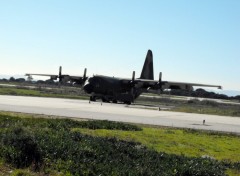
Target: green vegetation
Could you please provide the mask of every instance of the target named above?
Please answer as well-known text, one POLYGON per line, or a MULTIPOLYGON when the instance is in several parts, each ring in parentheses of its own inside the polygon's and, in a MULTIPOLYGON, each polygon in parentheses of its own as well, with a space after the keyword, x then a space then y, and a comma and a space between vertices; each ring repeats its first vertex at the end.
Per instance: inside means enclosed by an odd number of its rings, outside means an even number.
POLYGON ((137 99, 136 103, 143 104, 147 104, 155 106, 162 106, 169 107, 170 111, 182 112, 193 113, 205 114, 220 115, 227 116, 240 117, 240 105, 228 104, 219 103, 214 101, 208 100, 201 101, 197 99, 190 100, 176 99, 170 99, 170 97, 167 98, 163 96, 164 97, 155 98, 141 97, 137 99))
POLYGON ((1 87, 0 90, 0 94, 5 95, 20 95, 35 96, 44 96, 40 94, 42 93, 41 92, 36 90, 25 89, 13 88, 12 87, 10 88, 11 87, 5 88, 6 87, 1 87))
MULTIPOLYGON (((237 173, 240 169, 237 156, 230 158, 231 153, 229 149, 224 148, 231 144, 233 152, 240 153, 235 145, 239 145, 239 137, 235 136, 206 133, 199 133, 195 131, 186 131, 170 129, 162 129, 145 127, 141 128, 134 125, 104 121, 75 121, 67 119, 56 119, 36 118, 35 116, 12 113, 0 113, 0 161, 4 161, 0 165, 0 175, 8 173, 6 167, 14 170, 15 175, 42 175, 46 174, 53 175, 152 175, 225 175, 227 168, 229 173, 237 173), (208 142, 215 139, 215 147, 220 153, 211 153, 214 149, 207 149, 208 142), (198 153, 199 140, 203 140, 202 151, 198 153), (182 148, 184 144, 194 152, 185 152, 182 148), (208 157, 202 158, 202 154, 214 156, 217 160, 208 157), (190 145, 188 141, 194 139, 194 135, 196 138, 190 145), (219 144, 222 139, 222 145, 219 144), (209 138, 205 140, 202 138, 209 138), (228 159, 227 161, 222 159, 228 159)), ((213 145, 209 144, 211 148, 213 145)))
POLYGON ((127 141, 131 141, 138 142, 146 146, 150 149, 153 149, 160 152, 163 151, 169 154, 185 155, 191 157, 196 157, 207 156, 218 160, 222 160, 234 162, 240 162, 240 137, 217 133, 200 131, 180 129, 169 128, 165 127, 159 128, 155 128, 143 127, 142 131, 133 131, 109 130, 104 129, 92 130, 80 128, 74 129, 74 131, 78 131, 84 134, 88 134, 94 136, 98 136, 112 138, 116 138, 127 141))
POLYGON ((128 124, 119 122, 115 122, 104 120, 93 120, 89 121, 83 121, 80 123, 78 123, 78 127, 86 129, 86 128, 89 129, 95 130, 98 129, 117 130, 128 131, 139 131, 143 130, 139 127, 135 125, 128 124))
POLYGON ((181 112, 196 113, 207 114, 220 115, 229 116, 233 116, 240 117, 240 105, 221 104, 213 101, 203 100, 205 101, 200 101, 196 99, 192 100, 186 101, 188 102, 173 109, 174 111, 181 112))
POLYGON ((218 115, 227 116, 240 117, 240 109, 236 108, 232 109, 234 108, 229 108, 213 107, 197 107, 189 106, 191 107, 187 106, 181 106, 179 107, 178 107, 174 109, 173 110, 173 111, 180 112, 194 113, 205 114, 218 115))
POLYGON ((22 88, 4 87, 0 87, 0 95, 11 95, 28 96, 45 97, 50 97, 63 98, 80 99, 89 99, 89 97, 85 95, 78 95, 72 94, 68 91, 64 90, 50 89, 48 90, 43 88, 33 89, 22 88))

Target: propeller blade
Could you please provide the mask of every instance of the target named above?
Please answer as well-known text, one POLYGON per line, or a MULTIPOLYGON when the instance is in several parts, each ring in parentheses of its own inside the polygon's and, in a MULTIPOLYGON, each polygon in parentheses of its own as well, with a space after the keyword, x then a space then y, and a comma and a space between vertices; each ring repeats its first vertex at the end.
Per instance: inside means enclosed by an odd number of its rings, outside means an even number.
POLYGON ((162 79, 162 72, 160 72, 159 75, 159 83, 161 83, 162 79))
POLYGON ((131 90, 132 102, 134 102, 134 87, 132 87, 131 90))
POLYGON ((59 77, 59 82, 63 81, 62 80, 62 66, 60 66, 59 69, 59 74, 58 79, 59 77))
POLYGON ((60 66, 59 69, 59 77, 61 77, 62 73, 62 66, 60 66))
POLYGON ((83 80, 87 79, 86 78, 87 68, 84 69, 83 80))
POLYGON ((132 82, 136 81, 135 80, 135 71, 133 71, 132 78, 132 82))
POLYGON ((159 75, 159 83, 158 81, 157 85, 158 91, 157 89, 158 94, 160 94, 162 90, 162 72, 160 72, 159 75))
POLYGON ((134 102, 134 97, 135 97, 134 93, 135 81, 135 71, 133 71, 132 76, 132 80, 130 82, 131 90, 130 88, 130 93, 132 97, 132 102, 134 102))

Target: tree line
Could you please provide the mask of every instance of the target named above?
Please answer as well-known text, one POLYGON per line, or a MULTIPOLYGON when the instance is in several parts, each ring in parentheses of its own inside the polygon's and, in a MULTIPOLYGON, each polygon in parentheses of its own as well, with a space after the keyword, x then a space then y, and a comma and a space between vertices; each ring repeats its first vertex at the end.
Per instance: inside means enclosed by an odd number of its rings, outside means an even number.
POLYGON ((224 94, 214 93, 216 92, 210 92, 200 88, 193 91, 181 90, 175 90, 165 91, 164 94, 168 94, 172 95, 183 96, 195 97, 208 98, 218 99, 233 100, 239 100, 240 102, 240 95, 234 96, 228 96, 224 94))

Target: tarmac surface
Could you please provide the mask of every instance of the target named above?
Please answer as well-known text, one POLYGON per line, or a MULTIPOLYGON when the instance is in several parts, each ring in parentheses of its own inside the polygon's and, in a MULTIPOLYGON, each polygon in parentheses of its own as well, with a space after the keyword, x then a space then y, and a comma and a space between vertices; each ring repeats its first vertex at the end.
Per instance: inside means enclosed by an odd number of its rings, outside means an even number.
POLYGON ((21 96, 14 96, 0 95, 0 111, 7 111, 29 113, 51 115, 66 117, 76 118, 93 119, 106 120, 126 122, 143 124, 165 126, 185 128, 198 129, 218 131, 236 133, 240 134, 240 117, 232 117, 224 116, 208 115, 188 113, 175 112, 165 111, 160 111, 157 109, 147 109, 147 107, 142 106, 118 104, 105 103, 97 102, 93 102, 89 103, 89 101, 83 100, 64 99, 58 98, 29 97, 21 96), (205 119, 205 124, 202 123, 205 119))

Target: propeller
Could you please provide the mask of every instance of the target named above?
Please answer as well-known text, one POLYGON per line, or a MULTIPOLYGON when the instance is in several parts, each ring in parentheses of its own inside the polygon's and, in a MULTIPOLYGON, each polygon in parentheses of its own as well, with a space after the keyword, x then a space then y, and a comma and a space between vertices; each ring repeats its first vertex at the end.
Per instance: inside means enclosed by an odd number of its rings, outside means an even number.
POLYGON ((73 83, 74 82, 78 84, 81 84, 85 82, 87 78, 86 73, 87 75, 87 70, 85 67, 82 79, 81 76, 79 80, 79 78, 71 78, 71 76, 67 75, 63 75, 62 72, 62 66, 60 66, 59 69, 59 74, 55 77, 59 79, 59 83, 63 83, 64 81, 64 83, 69 81, 73 83))
POLYGON ((131 89, 130 92, 132 96, 132 102, 134 102, 134 94, 135 80, 135 71, 133 71, 132 76, 132 80, 130 82, 131 89))
POLYGON ((135 80, 135 71, 133 71, 132 78, 132 82, 136 81, 135 80))
POLYGON ((66 83, 64 82, 68 81, 68 79, 69 75, 63 75, 62 72, 62 66, 59 67, 59 72, 58 76, 59 80, 59 83, 66 83))
POLYGON ((87 68, 85 68, 84 71, 83 78, 81 78, 85 81, 87 77, 86 78, 87 68))
POLYGON ((62 66, 60 66, 59 68, 59 72, 58 79, 59 77, 59 82, 62 82, 63 77, 62 74, 62 66))
POLYGON ((162 72, 160 72, 159 75, 159 81, 161 84, 162 80, 162 72))
POLYGON ((158 80, 157 84, 158 93, 159 95, 162 90, 162 84, 163 86, 162 81, 162 72, 160 72, 159 75, 159 82, 158 80))

